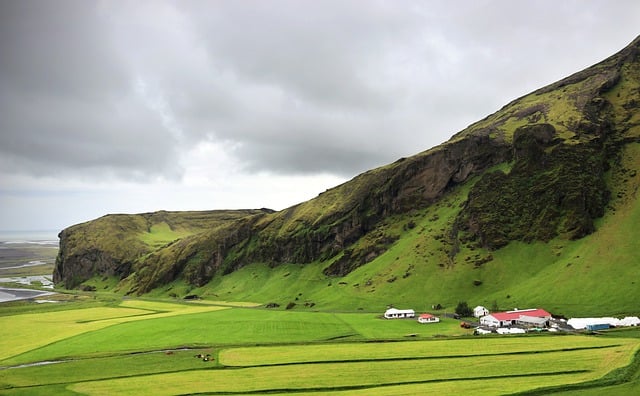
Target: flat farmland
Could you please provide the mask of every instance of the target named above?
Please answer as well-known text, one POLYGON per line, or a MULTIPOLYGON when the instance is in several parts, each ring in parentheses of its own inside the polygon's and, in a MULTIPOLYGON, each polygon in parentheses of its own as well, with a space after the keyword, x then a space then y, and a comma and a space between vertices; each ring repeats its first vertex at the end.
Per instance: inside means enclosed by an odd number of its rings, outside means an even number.
MULTIPOLYGON (((100 334, 100 330, 112 327, 123 323, 197 313, 221 310, 227 308, 208 305, 196 305, 176 304, 141 301, 124 301, 120 306, 83 308, 70 310, 0 316, 0 327, 2 331, 2 338, 0 342, 0 366, 8 364, 17 364, 27 362, 60 358, 74 353, 74 349, 68 343, 75 344, 89 334, 100 334), (46 354, 48 349, 55 350, 50 354, 46 354), (44 356, 39 356, 40 352, 44 352, 44 356)), ((87 352, 97 345, 78 345, 79 352, 87 352)), ((107 352, 111 350, 113 342, 105 344, 107 352)))
MULTIPOLYGON (((1 316, 4 337, 0 340, 0 395, 110 395, 117 394, 154 395, 201 394, 372 395, 392 395, 474 391, 489 395, 507 394, 549 387, 563 387, 621 377, 625 367, 636 365, 640 339, 636 331, 609 336, 551 335, 489 337, 469 337, 470 330, 460 329, 455 320, 445 320, 439 324, 421 325, 414 320, 385 320, 372 313, 303 312, 249 308, 247 303, 219 305, 127 299, 116 305, 11 315, 1 316)), ((632 384, 621 389, 634 389, 632 384)))
MULTIPOLYGON (((331 361, 321 362, 320 357, 311 355, 306 358, 317 362, 310 363, 256 366, 232 370, 198 370, 138 377, 79 383, 68 387, 73 391, 92 395, 123 394, 146 394, 167 395, 197 393, 253 393, 276 392, 346 392, 364 389, 374 392, 379 388, 409 385, 424 385, 416 388, 426 392, 435 382, 452 391, 463 391, 467 389, 463 381, 501 380, 503 388, 497 390, 496 394, 517 390, 505 385, 513 378, 520 378, 521 390, 535 388, 542 384, 546 386, 574 383, 597 379, 615 367, 627 365, 638 343, 621 343, 607 348, 546 352, 532 352, 527 354, 470 355, 463 357, 426 357, 419 355, 396 359, 339 362, 331 361), (156 389, 148 389, 149 381, 163 385, 156 389)), ((396 346, 390 343, 379 346, 387 356, 396 346)), ((350 348, 352 360, 358 360, 358 347, 350 348)), ((336 354, 342 349, 342 345, 332 345, 336 354)))

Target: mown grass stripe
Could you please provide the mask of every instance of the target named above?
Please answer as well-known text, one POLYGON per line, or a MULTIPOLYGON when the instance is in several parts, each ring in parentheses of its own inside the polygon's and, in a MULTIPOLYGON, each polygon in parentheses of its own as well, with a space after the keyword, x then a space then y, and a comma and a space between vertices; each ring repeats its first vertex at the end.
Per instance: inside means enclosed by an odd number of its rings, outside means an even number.
POLYGON ((372 385, 356 385, 332 387, 296 388, 287 388, 247 391, 241 391, 205 392, 180 394, 176 396, 201 395, 219 395, 240 394, 244 395, 257 394, 292 393, 306 392, 310 393, 321 392, 331 392, 372 389, 395 386, 427 384, 434 383, 487 380, 518 378, 523 378, 549 376, 557 376, 588 373, 591 370, 567 370, 565 371, 546 373, 530 373, 476 377, 454 378, 443 378, 423 380, 392 382, 372 385))
POLYGON ((357 363, 368 362, 408 361, 415 360, 450 359, 489 357, 519 355, 536 355, 540 354, 564 352, 587 350, 604 349, 618 347, 622 344, 613 344, 609 345, 585 347, 566 348, 538 351, 521 351, 497 353, 470 354, 458 355, 444 355, 422 356, 409 357, 387 358, 374 358, 352 359, 328 360, 291 362, 279 363, 274 363, 251 365, 244 365, 222 364, 223 367, 234 368, 246 368, 269 367, 287 366, 313 364, 357 363))
POLYGON ((547 387, 526 391, 515 393, 512 396, 541 396, 549 394, 570 391, 574 391, 587 389, 600 388, 628 383, 640 378, 640 349, 636 351, 630 364, 626 366, 615 369, 599 379, 584 382, 576 384, 568 384, 559 386, 547 387))

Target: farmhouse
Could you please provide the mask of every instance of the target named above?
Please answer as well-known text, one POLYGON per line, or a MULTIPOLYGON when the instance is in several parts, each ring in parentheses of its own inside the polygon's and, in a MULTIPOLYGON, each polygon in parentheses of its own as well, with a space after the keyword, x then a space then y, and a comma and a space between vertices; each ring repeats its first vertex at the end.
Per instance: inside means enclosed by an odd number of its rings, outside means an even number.
POLYGON ((419 315, 418 322, 421 323, 437 323, 441 320, 439 318, 430 314, 426 313, 419 315))
POLYGON ((506 327, 516 325, 520 325, 530 327, 544 327, 548 325, 548 322, 551 318, 551 314, 542 309, 526 309, 522 310, 518 310, 495 313, 481 317, 480 320, 481 325, 484 325, 494 327, 506 327))
POLYGON ((488 309, 482 306, 476 306, 473 311, 474 317, 479 318, 488 315, 490 313, 488 309))
POLYGON ((414 318, 415 316, 415 311, 411 309, 404 310, 400 310, 395 308, 390 308, 385 311, 384 316, 386 319, 405 318, 414 318))

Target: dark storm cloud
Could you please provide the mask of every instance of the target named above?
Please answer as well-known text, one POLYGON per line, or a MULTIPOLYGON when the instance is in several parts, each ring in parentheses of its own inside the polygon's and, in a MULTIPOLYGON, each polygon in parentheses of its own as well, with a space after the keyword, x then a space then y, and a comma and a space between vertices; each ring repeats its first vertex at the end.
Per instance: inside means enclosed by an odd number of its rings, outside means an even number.
POLYGON ((108 21, 101 15, 96 3, 81 1, 47 2, 35 1, 1 2, 0 41, 0 131, 0 145, 2 170, 40 175, 67 173, 78 174, 88 171, 92 174, 112 173, 117 176, 126 177, 171 173, 165 161, 171 158, 171 140, 157 115, 150 111, 136 95, 132 83, 133 79, 121 58, 116 47, 120 44, 112 41, 108 34, 108 21))
POLYGON ((508 1, 433 2, 391 1, 228 1, 104 2, 63 0, 0 2, 0 171, 36 175, 114 176, 127 179, 178 178, 183 171, 180 159, 201 142, 223 142, 246 172, 263 171, 282 174, 334 173, 345 177, 440 144, 468 124, 492 112, 510 100, 604 58, 631 41, 637 33, 640 2, 581 1, 524 3, 508 1))

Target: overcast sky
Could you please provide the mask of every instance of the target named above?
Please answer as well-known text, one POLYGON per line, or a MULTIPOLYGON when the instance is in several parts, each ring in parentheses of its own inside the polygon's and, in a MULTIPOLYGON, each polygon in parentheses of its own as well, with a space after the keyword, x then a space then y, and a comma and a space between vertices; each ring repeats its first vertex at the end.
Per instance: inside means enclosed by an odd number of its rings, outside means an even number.
POLYGON ((438 145, 468 125, 493 112, 511 100, 593 64, 622 49, 640 33, 640 2, 636 0, 534 1, 246 1, 50 1, 0 0, 0 230, 59 229, 109 213, 136 213, 160 210, 192 210, 270 207, 279 210, 308 199, 360 173, 438 145))

